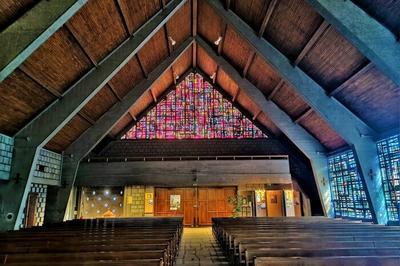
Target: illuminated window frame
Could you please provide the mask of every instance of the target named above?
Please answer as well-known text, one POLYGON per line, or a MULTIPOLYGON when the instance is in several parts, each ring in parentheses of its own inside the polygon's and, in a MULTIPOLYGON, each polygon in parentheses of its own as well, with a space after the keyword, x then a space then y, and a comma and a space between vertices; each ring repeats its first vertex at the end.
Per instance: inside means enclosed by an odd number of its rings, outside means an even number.
POLYGON ((381 171, 383 188, 388 218, 389 222, 399 222, 400 212, 400 135, 397 135, 378 141, 377 145, 379 160, 381 171))
POLYGON ((329 174, 335 217, 351 218, 372 221, 372 216, 363 183, 358 172, 356 163, 353 152, 351 150, 332 156, 328 158, 329 174))
POLYGON ((173 90, 143 117, 127 132, 122 137, 122 139, 243 139, 266 138, 268 137, 248 118, 244 115, 228 100, 209 83, 203 80, 203 77, 199 74, 191 73, 173 90))

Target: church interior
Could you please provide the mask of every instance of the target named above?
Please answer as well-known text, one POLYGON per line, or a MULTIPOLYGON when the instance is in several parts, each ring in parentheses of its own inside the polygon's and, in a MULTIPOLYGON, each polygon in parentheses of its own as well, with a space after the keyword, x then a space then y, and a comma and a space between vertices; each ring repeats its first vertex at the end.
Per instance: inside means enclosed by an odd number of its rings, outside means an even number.
POLYGON ((326 265, 400 265, 400 1, 389 0, 0 0, 0 263, 10 265, 326 265))

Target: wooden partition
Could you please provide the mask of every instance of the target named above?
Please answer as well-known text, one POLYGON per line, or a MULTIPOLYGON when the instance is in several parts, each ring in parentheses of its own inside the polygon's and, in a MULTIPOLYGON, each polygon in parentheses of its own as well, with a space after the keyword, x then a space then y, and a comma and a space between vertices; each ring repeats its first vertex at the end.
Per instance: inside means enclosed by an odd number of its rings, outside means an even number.
POLYGON ((228 202, 228 197, 236 195, 236 187, 198 187, 193 188, 155 188, 155 203, 154 216, 180 216, 184 217, 184 225, 188 226, 199 225, 211 225, 211 219, 214 217, 231 217, 233 208, 228 202))

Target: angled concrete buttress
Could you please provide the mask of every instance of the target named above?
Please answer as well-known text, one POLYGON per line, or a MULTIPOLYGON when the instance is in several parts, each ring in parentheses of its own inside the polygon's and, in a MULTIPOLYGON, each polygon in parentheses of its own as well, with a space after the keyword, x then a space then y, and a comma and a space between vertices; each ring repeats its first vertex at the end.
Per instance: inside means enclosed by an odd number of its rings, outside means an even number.
POLYGON ((400 45, 395 35, 389 30, 365 12, 351 1, 314 0, 306 0, 309 4, 331 24, 348 40, 370 60, 384 73, 396 83, 400 88, 400 45))
POLYGON ((194 42, 193 37, 189 37, 186 41, 173 51, 169 57, 160 64, 149 74, 147 78, 131 89, 129 93, 119 102, 112 107, 91 127, 86 131, 64 151, 68 162, 63 165, 62 182, 62 187, 48 187, 48 199, 45 214, 45 223, 51 223, 63 221, 70 193, 75 181, 76 175, 80 160, 84 158, 108 133, 114 126, 129 110, 138 99, 144 93, 161 77, 163 73, 171 67, 187 49, 189 49, 194 42))
POLYGON ((204 49, 207 53, 225 73, 227 73, 230 78, 235 81, 241 90, 245 91, 248 96, 260 107, 263 112, 269 116, 272 120, 287 137, 310 159, 312 166, 315 179, 325 215, 333 218, 333 209, 331 205, 331 199, 330 188, 328 180, 328 173, 326 151, 319 141, 309 134, 307 131, 297 124, 293 122, 291 118, 274 103, 272 101, 268 101, 259 89, 246 79, 241 76, 230 63, 216 53, 201 37, 197 36, 196 39, 197 44, 204 49))
POLYGON ((39 47, 49 38, 84 5, 86 4, 87 0, 53 0, 51 1, 40 1, 28 11, 20 18, 13 23, 0 33, 0 46, 2 49, 0 55, 0 83, 21 64, 39 47))
POLYGON ((1 198, 0 209, 0 230, 17 229, 20 227, 22 220, 24 207, 31 183, 32 176, 34 169, 31 167, 36 164, 39 150, 44 145, 74 117, 80 110, 140 49, 150 38, 156 34, 171 17, 185 4, 187 0, 174 0, 154 16, 143 26, 129 38, 113 51, 95 68, 90 71, 64 94, 62 98, 54 102, 29 124, 16 134, 14 152, 13 163, 11 171, 11 179, 7 184, 0 186, 0 194, 1 198))
POLYGON ((292 65, 289 59, 264 39, 257 36, 251 27, 244 22, 235 14, 229 10, 227 11, 218 0, 207 0, 216 12, 246 40, 254 50, 280 74, 283 79, 293 86, 296 90, 311 107, 353 148, 355 156, 358 160, 358 167, 360 175, 366 186, 368 196, 371 207, 371 212, 375 220, 380 224, 387 224, 387 216, 377 154, 377 150, 375 140, 377 133, 335 99, 327 96, 323 88, 300 69, 292 65), (371 172, 375 176, 373 179, 369 178, 371 172))

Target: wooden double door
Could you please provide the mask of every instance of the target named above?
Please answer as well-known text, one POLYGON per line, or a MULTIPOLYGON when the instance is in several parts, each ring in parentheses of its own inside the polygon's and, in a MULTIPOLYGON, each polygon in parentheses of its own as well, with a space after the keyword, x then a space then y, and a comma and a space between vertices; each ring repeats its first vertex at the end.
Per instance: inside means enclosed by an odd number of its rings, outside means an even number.
POLYGON ((190 226, 199 225, 211 225, 212 223, 211 219, 214 217, 231 217, 233 212, 233 206, 228 201, 229 197, 233 197, 236 196, 236 187, 197 187, 193 188, 155 188, 155 203, 154 216, 184 216, 184 225, 190 226))

